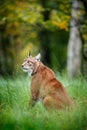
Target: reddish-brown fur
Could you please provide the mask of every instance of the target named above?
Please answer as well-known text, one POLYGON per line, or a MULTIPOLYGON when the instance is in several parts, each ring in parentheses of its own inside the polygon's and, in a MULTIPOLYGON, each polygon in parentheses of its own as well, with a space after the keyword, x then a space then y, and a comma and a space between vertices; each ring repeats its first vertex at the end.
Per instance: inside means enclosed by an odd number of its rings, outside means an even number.
POLYGON ((41 63, 40 63, 38 68, 37 69, 36 73, 33 75, 31 85, 31 99, 30 104, 33 105, 34 105, 37 100, 40 99, 42 100, 42 102, 46 108, 55 108, 59 109, 63 108, 67 106, 71 106, 73 103, 72 99, 71 99, 66 91, 66 90, 62 84, 56 79, 54 74, 52 70, 45 66, 41 63))
POLYGON ((62 84, 62 83, 57 80, 54 73, 51 69, 47 67, 41 62, 40 61, 40 54, 35 57, 30 56, 26 59, 22 65, 24 71, 29 73, 30 76, 32 76, 31 89, 31 94, 30 105, 33 107, 37 100, 38 101, 40 99, 45 107, 45 108, 49 109, 48 108, 52 109, 51 108, 61 109, 64 108, 68 106, 72 106, 73 104, 73 103, 72 99, 71 99, 66 91, 65 87, 62 84))

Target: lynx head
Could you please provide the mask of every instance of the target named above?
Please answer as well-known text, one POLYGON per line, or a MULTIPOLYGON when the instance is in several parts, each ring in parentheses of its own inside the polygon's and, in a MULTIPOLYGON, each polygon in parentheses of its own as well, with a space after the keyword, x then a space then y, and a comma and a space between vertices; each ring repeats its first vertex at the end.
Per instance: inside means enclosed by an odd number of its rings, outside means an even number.
POLYGON ((23 70, 24 72, 28 72, 29 76, 31 76, 35 74, 37 70, 38 66, 39 67, 41 55, 40 52, 37 56, 33 57, 29 54, 29 55, 24 61, 22 65, 23 70))

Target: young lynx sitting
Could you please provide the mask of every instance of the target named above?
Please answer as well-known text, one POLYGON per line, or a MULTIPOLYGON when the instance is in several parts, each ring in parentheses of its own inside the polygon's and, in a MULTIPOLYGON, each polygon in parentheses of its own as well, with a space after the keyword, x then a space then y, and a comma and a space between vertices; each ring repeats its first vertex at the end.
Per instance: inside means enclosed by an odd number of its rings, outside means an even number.
POLYGON ((42 63, 40 60, 41 56, 40 53, 35 57, 29 56, 23 63, 22 65, 23 71, 28 72, 29 76, 32 76, 31 89, 31 94, 30 105, 33 106, 34 106, 36 102, 37 102, 40 98, 42 102, 46 109, 47 107, 47 109, 52 108, 58 109, 65 108, 67 106, 71 106, 73 103, 72 99, 71 99, 66 91, 65 87, 62 84, 62 83, 57 80, 53 71, 42 63))

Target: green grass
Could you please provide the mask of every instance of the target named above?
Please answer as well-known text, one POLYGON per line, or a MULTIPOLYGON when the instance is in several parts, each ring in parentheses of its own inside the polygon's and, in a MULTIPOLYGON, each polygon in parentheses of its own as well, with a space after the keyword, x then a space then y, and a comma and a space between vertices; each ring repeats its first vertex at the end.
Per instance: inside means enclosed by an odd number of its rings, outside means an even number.
POLYGON ((67 90, 71 96, 72 97, 76 100, 76 104, 74 108, 71 110, 52 111, 49 112, 45 110, 45 109, 41 103, 39 101, 34 108, 30 109, 28 106, 29 99, 30 95, 30 87, 29 89, 30 82, 29 77, 24 76, 26 77, 22 77, 16 78, 18 77, 10 78, 0 78, 0 130, 87 130, 87 82, 81 77, 77 79, 69 80, 64 77, 59 77, 59 80, 65 85, 67 90))

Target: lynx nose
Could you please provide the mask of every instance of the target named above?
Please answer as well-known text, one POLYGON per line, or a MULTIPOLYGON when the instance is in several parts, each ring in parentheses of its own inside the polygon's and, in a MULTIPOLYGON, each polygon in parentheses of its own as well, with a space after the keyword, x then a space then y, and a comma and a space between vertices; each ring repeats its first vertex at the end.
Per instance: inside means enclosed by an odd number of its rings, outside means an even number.
POLYGON ((23 69, 23 65, 22 63, 22 67, 23 69))

